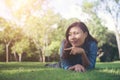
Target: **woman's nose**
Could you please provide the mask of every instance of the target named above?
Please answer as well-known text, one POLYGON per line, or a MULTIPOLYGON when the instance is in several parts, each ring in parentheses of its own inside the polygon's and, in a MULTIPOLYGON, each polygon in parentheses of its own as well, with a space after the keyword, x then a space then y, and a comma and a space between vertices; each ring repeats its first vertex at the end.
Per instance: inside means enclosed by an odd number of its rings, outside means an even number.
POLYGON ((71 37, 71 39, 74 39, 75 38, 75 34, 72 34, 71 37))

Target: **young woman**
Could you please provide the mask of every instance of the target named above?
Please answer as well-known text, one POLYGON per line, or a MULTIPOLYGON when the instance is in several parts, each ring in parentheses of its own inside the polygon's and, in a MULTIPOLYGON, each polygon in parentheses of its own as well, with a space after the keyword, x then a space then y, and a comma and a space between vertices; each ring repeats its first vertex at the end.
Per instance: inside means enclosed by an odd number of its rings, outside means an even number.
POLYGON ((75 72, 83 72, 87 70, 85 69, 91 69, 95 68, 96 59, 98 47, 97 49, 97 42, 90 34, 86 25, 82 22, 75 22, 69 26, 66 32, 66 38, 67 39, 63 40, 60 50, 60 57, 61 61, 60 66, 65 69, 77 71, 75 72))

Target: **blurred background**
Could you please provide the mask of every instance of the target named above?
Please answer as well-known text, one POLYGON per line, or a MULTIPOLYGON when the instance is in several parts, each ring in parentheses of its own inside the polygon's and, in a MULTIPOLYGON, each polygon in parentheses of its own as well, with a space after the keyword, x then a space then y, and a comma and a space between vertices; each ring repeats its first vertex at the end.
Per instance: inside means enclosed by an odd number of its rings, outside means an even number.
POLYGON ((98 53, 97 60, 99 62, 108 62, 113 61, 120 60, 120 0, 0 0, 0 61, 3 62, 10 62, 15 61, 19 62, 23 61, 44 62, 48 62, 59 61, 59 50, 61 42, 65 37, 65 32, 67 28, 72 22, 77 21, 81 21, 85 23, 88 27, 90 32, 98 41, 98 47, 99 49, 97 55, 98 53))

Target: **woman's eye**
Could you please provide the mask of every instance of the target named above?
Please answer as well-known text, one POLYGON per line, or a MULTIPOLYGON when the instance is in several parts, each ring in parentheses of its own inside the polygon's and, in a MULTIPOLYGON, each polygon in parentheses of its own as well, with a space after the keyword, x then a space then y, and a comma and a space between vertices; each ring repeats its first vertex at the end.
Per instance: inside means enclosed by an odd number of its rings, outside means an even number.
POLYGON ((73 34, 69 33, 68 36, 71 36, 73 34))
POLYGON ((74 35, 78 35, 79 33, 80 32, 75 32, 73 33, 69 33, 68 36, 71 36, 73 34, 74 35))
POLYGON ((79 32, 75 32, 75 34, 79 34, 79 32))

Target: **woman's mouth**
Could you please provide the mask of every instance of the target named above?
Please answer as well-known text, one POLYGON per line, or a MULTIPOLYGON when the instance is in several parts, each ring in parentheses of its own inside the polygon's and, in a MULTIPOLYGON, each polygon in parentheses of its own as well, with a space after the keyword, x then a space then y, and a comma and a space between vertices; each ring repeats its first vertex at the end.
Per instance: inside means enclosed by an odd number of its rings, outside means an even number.
POLYGON ((72 46, 76 46, 77 42, 78 41, 71 41, 72 46))

